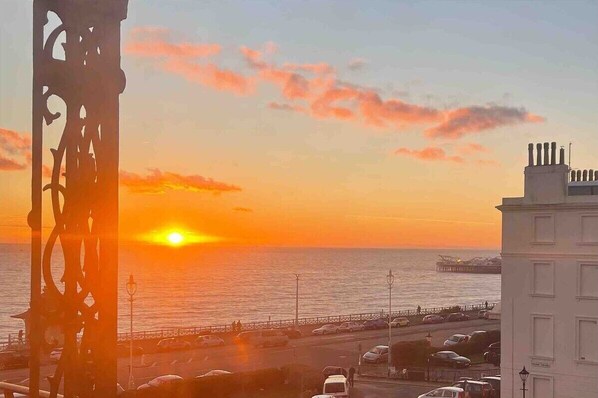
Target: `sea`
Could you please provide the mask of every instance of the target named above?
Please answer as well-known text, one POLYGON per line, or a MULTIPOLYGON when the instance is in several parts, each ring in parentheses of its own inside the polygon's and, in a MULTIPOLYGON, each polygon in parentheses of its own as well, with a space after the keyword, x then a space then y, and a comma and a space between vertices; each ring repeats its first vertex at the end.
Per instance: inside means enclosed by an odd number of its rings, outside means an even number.
MULTIPOLYGON (((123 245, 120 249, 119 282, 119 331, 127 331, 129 327, 129 304, 125 283, 131 273, 139 286, 134 298, 134 327, 136 331, 227 324, 238 319, 242 322, 295 319, 296 274, 299 274, 299 317, 321 316, 386 311, 388 307, 388 288, 386 276, 391 269, 395 277, 392 293, 393 309, 409 309, 457 305, 488 303, 500 301, 500 275, 436 273, 435 264, 440 254, 466 258, 498 255, 498 251, 430 249, 276 248, 254 247, 167 246, 123 245)), ((30 249, 28 245, 0 244, 0 341, 24 328, 23 321, 9 317, 28 309, 30 285, 30 249)), ((57 285, 61 288, 62 265, 61 250, 57 247, 52 258, 53 275, 57 285)))

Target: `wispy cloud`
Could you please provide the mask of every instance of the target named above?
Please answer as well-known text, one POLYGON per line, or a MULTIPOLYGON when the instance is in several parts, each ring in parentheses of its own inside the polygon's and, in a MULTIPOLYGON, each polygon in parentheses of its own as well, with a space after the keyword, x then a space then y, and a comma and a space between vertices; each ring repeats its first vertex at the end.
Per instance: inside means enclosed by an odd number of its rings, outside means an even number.
MULTIPOLYGON (((173 42, 170 38, 169 31, 151 27, 147 29, 139 28, 132 32, 130 41, 125 48, 130 55, 149 59, 159 69, 185 78, 190 81, 218 90, 231 92, 241 95, 253 94, 257 85, 265 83, 273 85, 278 88, 280 96, 285 100, 284 105, 272 97, 268 104, 271 109, 298 111, 317 119, 333 119, 379 129, 396 130, 422 126, 424 135, 428 138, 458 139, 466 135, 518 124, 543 122, 544 118, 529 112, 524 108, 509 107, 494 105, 479 105, 450 109, 443 109, 407 102, 397 98, 382 96, 379 91, 351 82, 338 80, 336 68, 326 62, 296 63, 284 63, 280 65, 267 59, 276 52, 276 44, 269 42, 259 49, 242 46, 238 50, 249 68, 250 73, 225 69, 212 62, 206 62, 203 57, 212 56, 221 51, 221 45, 214 43, 173 42)), ((359 58, 350 61, 349 68, 354 70, 363 67, 367 61, 359 58)), ((454 156, 445 159, 458 162, 458 157, 454 156)))
POLYGON ((148 175, 141 175, 136 173, 124 171, 120 171, 120 184, 128 188, 132 193, 140 193, 159 194, 172 191, 207 192, 217 194, 225 192, 230 192, 241 191, 241 188, 235 185, 217 181, 211 178, 207 178, 199 175, 183 175, 158 169, 148 169, 148 175))
POLYGON ((248 213, 253 212, 253 209, 245 207, 234 207, 233 210, 239 212, 243 212, 248 213))
POLYGON ((350 60, 347 66, 350 70, 355 71, 363 69, 368 63, 368 61, 362 58, 355 58, 351 60, 350 60))
POLYGON ((446 161, 456 163, 464 163, 464 159, 459 156, 448 156, 445 151, 441 148, 437 147, 427 147, 420 150, 404 148, 400 148, 395 151, 395 155, 411 157, 419 160, 428 161, 446 161))
POLYGON ((30 135, 3 128, 0 128, 0 171, 16 171, 26 169, 31 160, 30 154, 31 148, 31 139, 30 135))
POLYGON ((22 170, 26 168, 27 168, 27 164, 21 163, 18 162, 14 160, 4 156, 0 154, 0 171, 13 171, 22 170))

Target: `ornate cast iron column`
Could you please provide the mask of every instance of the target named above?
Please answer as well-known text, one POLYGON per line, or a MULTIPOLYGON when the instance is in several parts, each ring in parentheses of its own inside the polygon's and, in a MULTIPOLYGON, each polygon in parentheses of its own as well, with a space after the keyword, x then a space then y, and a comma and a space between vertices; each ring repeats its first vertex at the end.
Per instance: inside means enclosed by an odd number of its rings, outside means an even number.
POLYGON ((30 384, 31 396, 37 398, 39 394, 39 351, 49 344, 64 343, 64 349, 50 384, 51 396, 55 396, 62 381, 65 397, 112 397, 116 395, 117 278, 118 256, 119 95, 124 91, 125 77, 120 67, 120 24, 126 17, 128 0, 34 0, 33 8, 32 210, 29 216, 29 223, 32 230, 31 281, 31 345, 30 384), (44 127, 57 120, 65 125, 57 147, 51 149, 49 181, 43 181, 44 169, 43 145, 44 127), (42 190, 49 195, 54 222, 42 252, 42 190), (58 250, 64 258, 62 279, 54 280, 50 263, 58 250), (50 112, 47 100, 53 96, 60 98, 66 107, 65 115, 50 112), (56 13, 61 23, 49 30, 46 26, 49 12, 56 13), (55 59, 53 53, 60 44, 64 50, 64 59, 55 59), (43 301, 41 293, 43 278, 45 292, 43 301), (58 37, 65 37, 64 43, 58 43, 58 37), (54 305, 45 305, 46 299, 54 305))

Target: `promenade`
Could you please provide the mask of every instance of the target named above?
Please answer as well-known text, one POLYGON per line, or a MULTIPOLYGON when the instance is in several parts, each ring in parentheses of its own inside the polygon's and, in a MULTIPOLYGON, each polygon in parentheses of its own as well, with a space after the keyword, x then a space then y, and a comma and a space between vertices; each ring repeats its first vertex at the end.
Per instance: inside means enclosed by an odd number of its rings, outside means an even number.
MULTIPOLYGON (((235 372, 282 366, 291 363, 299 363, 319 369, 329 365, 348 367, 357 365, 359 344, 364 351, 376 345, 387 343, 387 329, 321 336, 308 336, 291 341, 287 347, 257 348, 244 346, 228 345, 220 347, 173 352, 155 353, 135 357, 134 368, 135 384, 140 385, 162 374, 177 374, 185 378, 194 377, 215 369, 221 369, 235 372)), ((421 324, 393 330, 393 342, 424 339, 428 332, 432 335, 432 344, 439 347, 447 337, 455 333, 470 333, 476 330, 488 330, 500 328, 500 322, 480 319, 469 321, 428 325, 421 324)), ((28 369, 14 369, 0 372, 0 380, 21 384, 28 384, 28 369)), ((121 386, 126 386, 128 378, 128 358, 120 358, 118 364, 118 379, 121 386)), ((41 368, 42 388, 49 388, 45 378, 53 373, 56 365, 48 364, 41 368)), ((388 392, 395 395, 363 395, 366 396, 396 396, 397 387, 389 387, 385 384, 378 385, 375 389, 388 392)), ((416 387, 410 384, 409 391, 413 393, 419 391, 424 392, 430 389, 427 383, 416 383, 416 387)), ((366 383, 364 378, 362 388, 366 388, 366 383)))

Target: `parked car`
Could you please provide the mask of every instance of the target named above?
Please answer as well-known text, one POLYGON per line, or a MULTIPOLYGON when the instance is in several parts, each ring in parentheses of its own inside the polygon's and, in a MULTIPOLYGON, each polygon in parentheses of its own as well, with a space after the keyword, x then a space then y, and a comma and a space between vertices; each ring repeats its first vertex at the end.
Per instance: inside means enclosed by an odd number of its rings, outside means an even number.
POLYGON ((468 397, 475 398, 495 398, 495 394, 491 384, 482 381, 468 380, 464 380, 453 384, 453 387, 457 387, 463 389, 468 397))
POLYGON ((26 368, 29 364, 30 354, 26 351, 6 350, 8 351, 0 351, 0 370, 22 368, 26 368))
POLYGON ((410 322, 407 318, 403 317, 399 317, 393 319, 390 324, 392 328, 409 326, 410 322))
POLYGON ((293 328, 285 328, 287 329, 282 329, 282 332, 290 339, 294 339, 301 338, 302 336, 302 334, 300 330, 293 328))
POLYGON ((476 343, 478 340, 487 338, 486 337, 487 331, 475 331, 471 333, 470 334, 470 342, 472 343, 476 343))
POLYGON ((424 316, 422 323, 427 324, 432 324, 441 323, 445 321, 443 317, 439 315, 435 314, 432 314, 424 316))
POLYGON ((59 347, 52 350, 49 355, 49 358, 51 362, 58 362, 62 354, 63 348, 64 347, 59 347))
POLYGON ((330 376, 337 375, 341 375, 347 377, 348 373, 346 369, 342 367, 336 366, 326 366, 322 371, 323 377, 327 378, 330 376))
POLYGON ((453 387, 441 387, 421 395, 420 394, 418 398, 442 397, 457 398, 464 398, 465 396, 463 388, 453 387))
POLYGON ((211 335, 201 335, 196 338, 194 343, 195 345, 196 346, 200 348, 204 348, 220 346, 224 345, 225 343, 223 339, 217 336, 211 335))
POLYGON ((494 391, 494 394, 495 398, 500 398, 500 390, 501 380, 500 376, 485 376, 487 377, 483 377, 479 380, 481 381, 489 383, 492 387, 494 391))
POLYGON ((435 366, 447 366, 455 368, 465 368, 470 366, 471 362, 467 357, 461 356, 456 353, 452 351, 441 351, 434 353, 429 356, 430 365, 435 366))
POLYGON ((232 374, 233 373, 225 370, 212 370, 204 374, 195 377, 197 378, 210 377, 226 375, 232 374))
POLYGON ((446 340, 445 340, 443 346, 448 347, 458 344, 467 342, 469 339, 469 335, 459 334, 454 334, 446 340))
POLYGON ((327 378, 324 383, 323 388, 323 394, 329 395, 333 397, 348 398, 350 394, 350 387, 346 377, 341 375, 334 375, 327 378))
POLYGON ((364 325, 357 322, 343 322, 339 327, 339 332, 351 332, 364 330, 364 325))
MULTIPOLYGON (((131 355, 130 354, 130 345, 128 344, 118 344, 117 347, 117 354, 119 357, 123 357, 131 355)), ((133 345, 133 355, 138 356, 136 355, 141 355, 144 353, 144 349, 142 347, 133 345)))
POLYGON ((465 321, 470 319, 471 318, 467 315, 463 313, 452 313, 447 316, 446 321, 450 322, 459 321, 465 321))
POLYGON ((478 313, 478 318, 481 319, 485 319, 487 318, 487 314, 488 310, 480 310, 478 313))
POLYGON ((365 330, 372 330, 388 328, 388 323, 383 319, 376 319, 374 320, 368 320, 363 323, 363 326, 365 330))
POLYGON ((388 361, 388 353, 389 351, 388 346, 383 345, 379 345, 374 347, 367 352, 362 356, 363 361, 367 363, 383 363, 388 361))
POLYGON ((147 383, 140 385, 136 390, 140 390, 152 387, 157 387, 163 385, 171 384, 183 379, 181 376, 170 374, 166 375, 162 375, 155 378, 151 380, 147 383))
POLYGON ((157 345, 157 350, 160 352, 172 351, 190 349, 192 345, 191 343, 180 338, 176 337, 174 338, 168 338, 160 340, 157 345))
POLYGON ((489 345, 483 355, 484 359, 487 363, 490 363, 496 366, 500 366, 501 351, 500 350, 500 342, 496 342, 489 345))
POLYGON ((334 334, 339 332, 339 328, 337 325, 331 324, 326 324, 312 331, 313 336, 314 335, 319 335, 334 334))
POLYGON ((278 329, 267 329, 263 330, 244 332, 240 333, 235 339, 235 343, 242 344, 252 345, 256 347, 270 347, 287 345, 289 341, 289 337, 280 330, 278 329))

